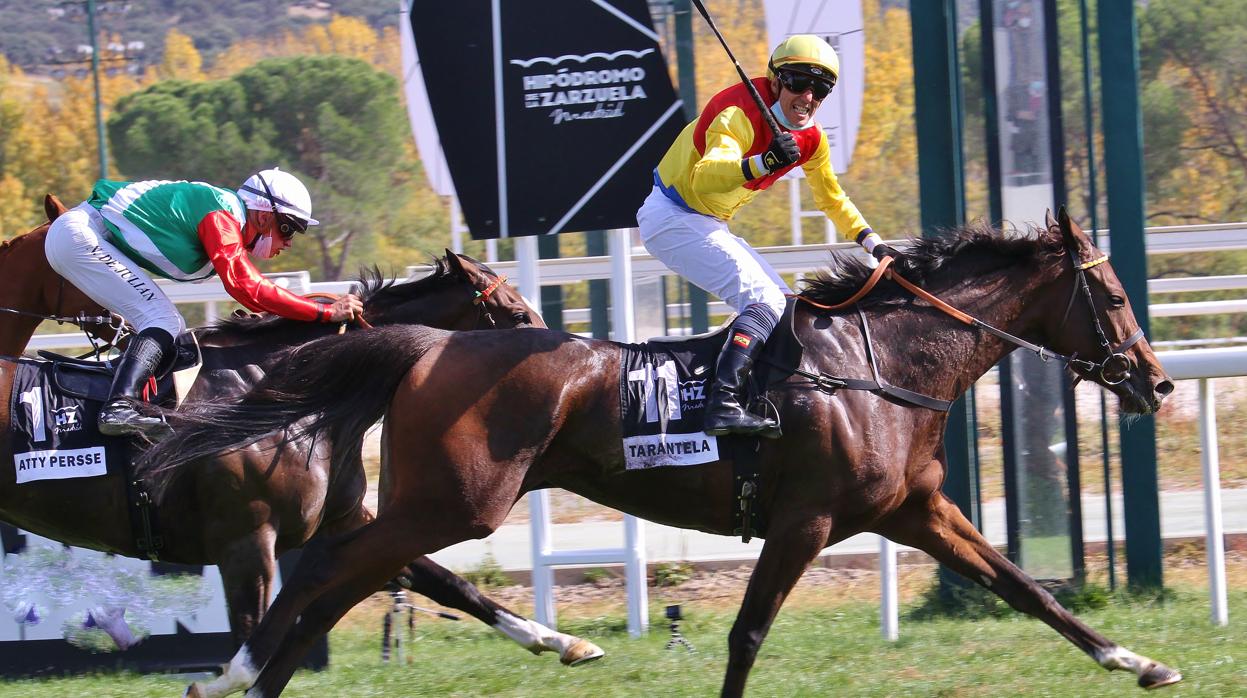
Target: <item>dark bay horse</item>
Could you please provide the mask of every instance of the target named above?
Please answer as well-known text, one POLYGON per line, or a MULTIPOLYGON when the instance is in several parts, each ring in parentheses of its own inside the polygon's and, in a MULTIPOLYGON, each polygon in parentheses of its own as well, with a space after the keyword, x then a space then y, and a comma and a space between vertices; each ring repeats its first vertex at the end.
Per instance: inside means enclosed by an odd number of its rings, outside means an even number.
MULTIPOLYGON (((0 278, 4 279, 0 299, 0 338, 0 356, 16 356, 25 350, 27 344, 44 317, 108 316, 108 312, 53 270, 47 262, 44 252, 44 243, 50 223, 67 209, 57 198, 49 194, 44 201, 47 221, 31 231, 0 244, 0 278)), ((89 326, 93 333, 110 340, 113 333, 109 326, 97 327, 89 326)))
MULTIPOLYGON (((176 474, 182 461, 251 443, 271 431, 326 433, 347 444, 383 413, 391 435, 379 517, 369 525, 308 547, 296 573, 228 668, 235 686, 252 683, 247 695, 269 698, 282 692, 306 650, 345 613, 412 558, 495 530, 519 496, 536 489, 558 486, 651 521, 727 535, 733 532, 733 469, 726 461, 691 466, 625 470, 620 423, 620 345, 548 331, 456 333, 406 326, 304 344, 241 401, 188 414, 180 446, 163 445, 148 455, 176 474), (222 434, 224 423, 240 427, 222 434)), ((813 380, 793 375, 767 393, 782 418, 784 437, 760 444, 763 467, 759 502, 768 512, 765 542, 728 641, 729 659, 721 694, 740 697, 764 637, 793 585, 823 547, 868 530, 922 550, 1052 627, 1105 668, 1130 670, 1147 689, 1179 681, 1180 673, 1108 640, 1070 614, 1050 594, 993 548, 940 490, 947 469, 942 443, 947 414, 866 391, 821 391, 813 380)), ((986 231, 963 231, 946 239, 914 241, 907 255, 916 265, 909 278, 950 305, 1005 333, 1079 359, 1068 364, 1079 376, 1108 387, 1127 413, 1152 413, 1173 387, 1139 329, 1121 284, 1104 256, 1063 211, 1033 237, 1008 239, 986 231)), ((869 348, 856 310, 830 311, 799 302, 793 325, 805 348, 801 369, 836 376, 871 377, 870 355, 886 382, 944 400, 956 397, 1015 347, 981 325, 965 325, 887 280, 859 305, 874 339, 869 348)), ((869 273, 859 262, 841 260, 838 276, 812 280, 802 296, 827 305, 844 300, 869 273)))
MULTIPOLYGON (((331 467, 326 444, 308 440, 284 444, 278 453, 243 452, 201 461, 168 483, 169 495, 157 510, 156 523, 166 544, 158 554, 164 562, 219 565, 222 575, 234 638, 239 645, 248 637, 271 600, 278 555, 324 532, 342 532, 370 521, 372 515, 363 505, 366 481, 359 451, 362 443, 337 447, 356 450, 356 455, 331 467)), ((446 328, 518 327, 541 323, 517 292, 485 266, 448 251, 429 277, 403 284, 382 283, 379 272, 364 282, 365 319, 374 324, 417 321, 446 328)), ((0 520, 60 542, 132 557, 143 557, 131 525, 123 473, 110 469, 108 476, 16 484, 12 468, 0 473, 0 520)), ((259 316, 234 318, 197 331, 205 363, 186 401, 210 400, 243 393, 270 368, 280 350, 338 331, 336 327, 259 316)), ((424 557, 412 563, 399 578, 412 590, 475 616, 535 652, 554 649, 568 664, 597 658, 603 652, 591 643, 551 631, 496 604, 471 585, 424 557)), ((0 424, 7 424, 14 363, 0 360, 0 424)), ((10 459, 7 428, 0 437, 0 460, 10 459)))

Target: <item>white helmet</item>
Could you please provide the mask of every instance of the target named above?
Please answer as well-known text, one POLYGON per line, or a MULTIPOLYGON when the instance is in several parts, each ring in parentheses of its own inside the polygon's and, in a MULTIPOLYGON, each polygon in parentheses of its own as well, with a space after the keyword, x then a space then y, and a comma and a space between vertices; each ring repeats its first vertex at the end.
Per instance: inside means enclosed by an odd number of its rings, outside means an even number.
POLYGON ((304 221, 309 225, 318 225, 319 222, 311 217, 311 203, 309 191, 296 177, 275 167, 258 173, 248 178, 237 192, 247 208, 255 210, 274 211, 296 217, 304 221))

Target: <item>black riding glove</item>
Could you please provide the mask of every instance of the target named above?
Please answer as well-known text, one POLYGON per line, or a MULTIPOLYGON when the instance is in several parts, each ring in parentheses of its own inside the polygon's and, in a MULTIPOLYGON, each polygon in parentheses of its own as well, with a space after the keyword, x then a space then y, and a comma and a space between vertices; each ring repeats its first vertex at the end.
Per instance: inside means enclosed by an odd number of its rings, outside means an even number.
POLYGON ((800 150, 792 134, 784 130, 775 135, 767 149, 762 155, 762 163, 769 173, 797 163, 801 155, 800 150))
POLYGON ((742 160, 742 170, 747 180, 753 180, 789 166, 797 162, 801 156, 800 150, 791 133, 787 132, 780 132, 773 138, 766 151, 760 154, 742 160))
POLYGON ((872 248, 871 253, 874 258, 880 261, 889 256, 893 258, 893 263, 891 268, 903 275, 910 267, 906 258, 894 248, 884 243, 878 243, 872 248))

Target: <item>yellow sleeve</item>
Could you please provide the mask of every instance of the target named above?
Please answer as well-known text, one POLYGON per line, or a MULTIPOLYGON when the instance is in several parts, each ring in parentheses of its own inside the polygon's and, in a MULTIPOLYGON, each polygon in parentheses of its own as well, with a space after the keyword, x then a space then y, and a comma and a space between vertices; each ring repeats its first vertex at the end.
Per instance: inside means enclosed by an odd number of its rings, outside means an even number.
POLYGON ((829 145, 825 134, 822 135, 816 153, 802 166, 814 196, 816 206, 833 222, 840 234, 850 240, 855 240, 859 233, 870 227, 855 205, 841 187, 831 165, 829 145))
POLYGON ((701 158, 693 166, 691 172, 691 184, 694 191, 703 194, 726 193, 742 186, 746 181, 740 162, 753 144, 754 136, 753 127, 745 113, 738 107, 730 106, 722 111, 709 124, 705 134, 705 150, 701 158))

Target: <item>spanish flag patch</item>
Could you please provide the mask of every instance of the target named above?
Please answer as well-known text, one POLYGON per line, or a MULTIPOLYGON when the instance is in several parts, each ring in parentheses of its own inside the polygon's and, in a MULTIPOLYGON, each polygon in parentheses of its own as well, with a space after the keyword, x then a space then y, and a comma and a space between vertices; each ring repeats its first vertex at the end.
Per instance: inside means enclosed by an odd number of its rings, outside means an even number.
POLYGON ((748 348, 752 342, 752 338, 748 335, 741 333, 735 333, 732 339, 733 343, 743 348, 748 348))

